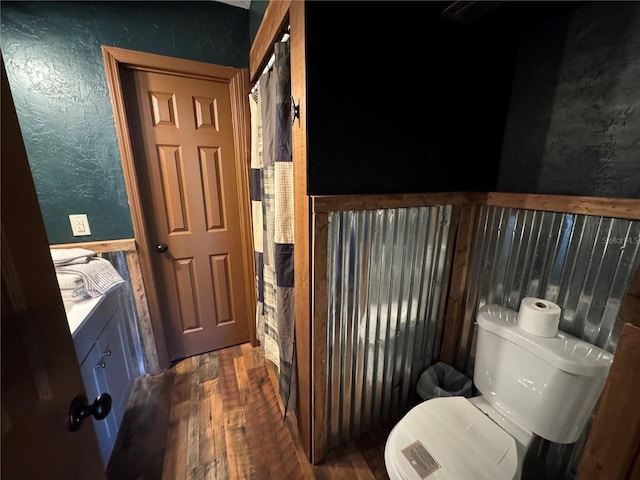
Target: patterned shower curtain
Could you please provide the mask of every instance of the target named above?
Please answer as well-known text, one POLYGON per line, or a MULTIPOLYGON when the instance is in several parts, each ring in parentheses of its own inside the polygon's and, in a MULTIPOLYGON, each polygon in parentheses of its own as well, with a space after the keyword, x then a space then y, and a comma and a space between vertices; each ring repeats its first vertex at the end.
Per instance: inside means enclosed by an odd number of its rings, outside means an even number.
POLYGON ((257 298, 256 327, 263 354, 278 367, 279 374, 279 392, 285 406, 286 411, 295 407, 297 386, 296 367, 295 361, 293 267, 293 180, 291 139, 290 78, 289 43, 281 42, 274 45, 275 62, 273 68, 258 79, 258 88, 250 94, 252 151, 251 156, 251 189, 257 298))

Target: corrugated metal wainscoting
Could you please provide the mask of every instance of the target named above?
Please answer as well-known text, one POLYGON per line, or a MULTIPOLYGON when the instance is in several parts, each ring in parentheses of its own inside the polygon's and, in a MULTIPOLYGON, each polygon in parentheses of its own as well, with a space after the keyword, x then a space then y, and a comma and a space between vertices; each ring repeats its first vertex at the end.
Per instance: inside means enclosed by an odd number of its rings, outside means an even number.
POLYGON ((125 281, 125 284, 116 291, 120 304, 128 321, 127 326, 128 346, 134 368, 134 377, 143 376, 147 374, 148 368, 142 342, 142 336, 140 332, 140 327, 131 285, 131 278, 126 258, 125 252, 121 251, 100 253, 100 255, 111 263, 125 281))
POLYGON ((444 309, 451 263, 450 232, 452 206, 337 212, 329 214, 328 245, 328 302, 329 310, 327 330, 328 344, 327 373, 327 448, 337 446, 398 417, 406 408, 413 396, 419 375, 431 362, 440 349, 444 309))
MULTIPOLYGON (((483 305, 495 303, 518 311, 521 298, 528 296, 540 297, 556 303, 562 308, 560 329, 614 353, 622 325, 617 320, 620 305, 633 274, 640 264, 640 222, 603 217, 483 206, 480 211, 475 233, 466 291, 465 308, 465 319, 454 366, 469 376, 473 375, 476 329, 474 320, 477 309, 483 305)), ((540 441, 530 462, 523 474, 536 479, 565 479, 574 477, 583 446, 580 440, 575 446, 564 446, 540 441)))

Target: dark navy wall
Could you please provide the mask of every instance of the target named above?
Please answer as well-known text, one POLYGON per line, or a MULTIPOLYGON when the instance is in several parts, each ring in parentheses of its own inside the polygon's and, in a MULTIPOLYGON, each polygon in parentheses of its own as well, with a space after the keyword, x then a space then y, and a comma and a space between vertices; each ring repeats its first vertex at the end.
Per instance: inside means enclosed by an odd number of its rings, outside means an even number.
POLYGON ((367 4, 366 22, 342 2, 308 2, 307 7, 307 59, 308 181, 311 194, 326 194, 480 190, 621 197, 640 197, 640 2, 508 2, 469 24, 456 24, 441 17, 447 2, 373 2, 367 4))
POLYGON ((133 233, 100 45, 112 46, 236 67, 247 67, 249 56, 249 10, 214 2, 3 2, 1 10, 1 47, 50 243, 106 240, 132 237, 133 233), (87 213, 92 232, 92 236, 72 237, 68 214, 87 213))
POLYGON ((382 2, 367 2, 365 16, 358 2, 308 2, 306 7, 307 59, 308 182, 310 194, 404 193, 436 191, 493 190, 497 172, 517 42, 509 23, 487 21, 464 25, 442 18, 442 12, 449 2, 382 2))
POLYGON ((521 40, 497 184, 499 191, 640 198, 640 2, 588 2, 570 13, 560 16, 524 34, 521 40))

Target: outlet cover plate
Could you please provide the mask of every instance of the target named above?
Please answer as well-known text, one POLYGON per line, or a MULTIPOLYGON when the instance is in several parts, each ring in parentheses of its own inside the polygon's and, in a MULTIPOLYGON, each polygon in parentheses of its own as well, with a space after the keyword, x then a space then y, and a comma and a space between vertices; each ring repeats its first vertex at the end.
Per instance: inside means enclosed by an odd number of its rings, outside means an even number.
POLYGON ((73 214, 69 215, 73 236, 87 236, 91 235, 88 219, 86 214, 73 214))

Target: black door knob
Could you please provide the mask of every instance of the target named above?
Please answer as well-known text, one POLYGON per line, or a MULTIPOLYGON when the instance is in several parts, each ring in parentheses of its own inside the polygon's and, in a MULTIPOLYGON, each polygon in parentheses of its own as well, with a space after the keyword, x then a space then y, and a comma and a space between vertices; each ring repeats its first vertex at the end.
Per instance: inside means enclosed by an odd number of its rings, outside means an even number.
POLYGON ((81 425, 84 418, 91 415, 97 420, 102 420, 110 413, 112 404, 112 397, 107 393, 102 393, 95 398, 93 404, 87 405, 86 397, 82 396, 76 396, 72 401, 69 410, 68 427, 71 432, 76 431, 81 425))
POLYGON ((168 249, 168 245, 165 243, 158 243, 160 244, 156 245, 156 251, 160 253, 166 252, 168 249))

